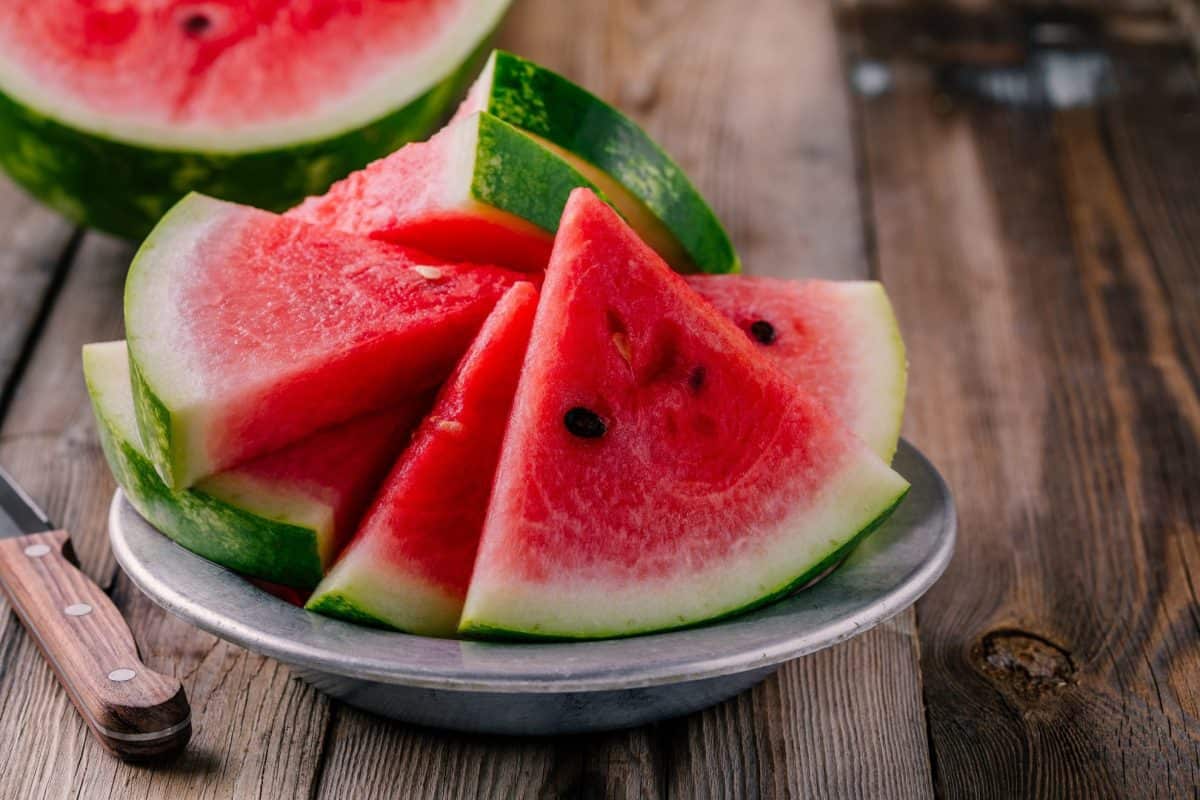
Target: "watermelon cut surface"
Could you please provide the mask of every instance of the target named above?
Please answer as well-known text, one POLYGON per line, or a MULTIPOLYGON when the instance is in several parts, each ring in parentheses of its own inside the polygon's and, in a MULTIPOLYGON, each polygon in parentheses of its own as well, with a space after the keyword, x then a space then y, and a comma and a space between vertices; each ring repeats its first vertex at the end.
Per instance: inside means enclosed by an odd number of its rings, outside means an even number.
POLYGON ((289 447, 201 481, 191 489, 174 491, 165 486, 143 448, 136 424, 126 344, 118 341, 84 346, 82 358, 84 373, 104 453, 116 480, 139 513, 176 542, 210 560, 250 576, 292 587, 311 589, 353 531, 359 517, 428 403, 418 402, 368 415, 309 437, 289 447))
POLYGON ((455 633, 471 573, 500 448, 537 304, 537 293, 531 284, 518 283, 503 297, 438 397, 430 416, 424 421, 367 514, 353 540, 308 602, 307 608, 334 616, 424 635, 447 636, 455 633))
POLYGON ((404 143, 426 136, 460 97, 486 55, 486 43, 508 6, 508 0, 326 0, 310 4, 273 0, 125 0, 116 4, 83 0, 8 0, 0 5, 0 164, 35 194, 82 221, 126 236, 141 236, 186 190, 193 189, 280 210, 404 143))
POLYGON ((448 258, 493 263, 529 271, 545 269, 553 237, 567 197, 574 188, 592 185, 578 171, 513 127, 486 113, 463 116, 426 142, 411 144, 337 183, 324 195, 307 199, 287 215, 312 223, 336 228, 346 232, 415 246, 448 258))
POLYGON ((676 163, 633 121, 595 95, 554 72, 510 53, 494 51, 457 114, 488 112, 522 130, 565 159, 602 190, 644 240, 678 270, 717 273, 739 272, 740 261, 719 219, 676 163))
POLYGON ((888 297, 880 283, 869 281, 792 281, 750 276, 688 276, 689 285, 745 333, 764 355, 768 356, 806 392, 820 400, 883 459, 890 462, 898 443, 906 396, 907 368, 904 344, 888 297))
POLYGON ((125 316, 139 429, 148 454, 169 487, 184 488, 201 478, 292 443, 317 430, 418 397, 439 384, 452 369, 496 301, 519 275, 496 268, 445 263, 408 248, 329 231, 262 211, 193 194, 179 203, 144 243, 132 264, 125 288, 125 316))
POLYGON ((739 331, 702 299, 593 194, 579 190, 567 205, 548 270, 501 457, 459 630, 466 635, 571 638, 618 636, 691 625, 761 604, 804 582, 882 521, 902 499, 909 485, 815 400, 804 393, 739 331))

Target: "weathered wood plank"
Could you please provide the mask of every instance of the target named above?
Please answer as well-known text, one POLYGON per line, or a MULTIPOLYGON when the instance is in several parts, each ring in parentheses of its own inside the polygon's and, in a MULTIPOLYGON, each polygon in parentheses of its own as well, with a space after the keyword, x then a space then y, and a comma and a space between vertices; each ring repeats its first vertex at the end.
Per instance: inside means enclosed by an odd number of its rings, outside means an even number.
POLYGON ((94 742, 33 645, 4 606, 0 614, 0 748, 9 755, 0 776, 0 797, 301 797, 309 795, 323 746, 329 703, 293 678, 283 666, 222 642, 164 614, 119 576, 107 544, 105 513, 114 487, 99 448, 80 370, 79 349, 83 343, 121 337, 121 290, 132 249, 127 244, 90 233, 82 242, 0 430, 0 460, 71 534, 84 569, 104 587, 114 586, 114 598, 129 622, 149 667, 181 678, 192 704, 195 734, 185 757, 167 769, 134 768, 112 759, 94 742))
MULTIPOLYGON (((631 113, 681 162, 727 223, 750 272, 788 276, 864 277, 868 273, 849 115, 830 9, 823 2, 596 2, 565 4, 527 1, 517 5, 500 44, 565 73, 631 113), (589 36, 563 36, 563 30, 588 30, 589 36)), ((608 796, 623 797, 814 796, 922 797, 932 792, 920 688, 914 617, 909 611, 890 626, 837 649, 790 664, 757 689, 706 713, 651 728, 548 742, 455 737, 381 722, 349 708, 338 709, 319 792, 322 797, 345 797, 386 787, 408 797, 608 796)))
POLYGON ((104 586, 110 585, 116 568, 107 546, 103 517, 95 512, 106 504, 112 484, 95 436, 90 410, 87 404, 80 363, 80 347, 90 341, 120 338, 123 334, 121 294, 131 251, 128 245, 103 236, 91 235, 84 237, 0 428, 0 461, 41 505, 55 522, 75 534, 75 549, 85 571, 104 586))
POLYGON ((912 615, 902 615, 877 629, 830 650, 791 662, 754 690, 714 709, 667 725, 669 797, 827 797, 913 798, 932 795, 923 709, 920 703, 920 675, 907 664, 918 658, 912 615))
MULTIPOLYGON (((861 101, 869 184, 881 272, 896 301, 912 362, 909 430, 947 475, 960 506, 959 552, 944 578, 919 606, 923 678, 940 795, 981 797, 1047 796, 1142 797, 1192 796, 1197 785, 1200 631, 1195 584, 1200 496, 1188 491, 1200 471, 1200 417, 1194 366, 1200 263, 1196 258, 1195 187, 1181 176, 1196 165, 1193 142, 1178 125, 1196 105, 1195 79, 1166 83, 1162 72, 1147 83, 1174 88, 1159 116, 1143 116, 1147 97, 1119 84, 1108 115, 1091 106, 1057 111, 1042 97, 1015 92, 1009 104, 973 96, 990 67, 959 58, 930 63, 875 39, 866 47, 891 82, 861 101), (1116 157, 1102 121, 1113 122, 1116 157)), ((1073 46, 1097 47, 1084 32, 1073 46)), ((953 41, 952 26, 931 38, 953 41)))
POLYGON ((29 343, 31 335, 61 273, 73 241, 74 229, 65 219, 41 206, 22 192, 4 176, 0 175, 0 415, 11 396, 12 380, 29 343))

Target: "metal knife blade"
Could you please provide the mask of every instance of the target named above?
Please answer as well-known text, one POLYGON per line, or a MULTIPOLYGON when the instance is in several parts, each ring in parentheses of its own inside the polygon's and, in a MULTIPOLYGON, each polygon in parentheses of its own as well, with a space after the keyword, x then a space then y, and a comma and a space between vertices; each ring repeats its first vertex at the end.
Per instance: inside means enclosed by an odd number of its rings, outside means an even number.
POLYGON ((2 467, 0 467, 0 539, 52 530, 53 527, 45 514, 37 505, 20 487, 2 467))

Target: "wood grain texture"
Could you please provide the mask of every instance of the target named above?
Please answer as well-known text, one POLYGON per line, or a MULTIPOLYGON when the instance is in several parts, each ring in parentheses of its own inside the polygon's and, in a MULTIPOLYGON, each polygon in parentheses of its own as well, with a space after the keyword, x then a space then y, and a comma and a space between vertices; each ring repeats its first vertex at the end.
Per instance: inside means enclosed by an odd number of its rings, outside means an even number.
POLYGON ((68 258, 75 235, 75 228, 59 215, 39 205, 0 174, 0 415, 14 387, 15 374, 37 329, 37 323, 53 294, 56 283, 68 258))
MULTIPOLYGON (((1055 108, 1051 94, 1004 102, 980 90, 993 67, 959 55, 928 60, 893 41, 854 39, 856 53, 887 72, 891 84, 861 101, 869 193, 881 272, 899 311, 912 362, 908 431, 947 475, 960 507, 960 546, 949 571, 918 606, 924 684, 938 793, 952 797, 1192 797, 1199 784, 1200 612, 1194 586, 1200 497, 1194 490, 1200 457, 1194 341, 1200 319, 1194 312, 1200 269, 1194 248, 1196 187, 1181 177, 1196 162, 1194 140, 1183 137, 1196 102, 1194 73, 1177 69, 1178 50, 1165 51, 1170 70, 1146 74, 1125 46, 1111 51, 1115 96, 1071 109, 1055 108)), ((1084 30, 1072 46, 1100 49, 1084 30)), ((957 32, 948 23, 936 35, 953 44, 957 32)))

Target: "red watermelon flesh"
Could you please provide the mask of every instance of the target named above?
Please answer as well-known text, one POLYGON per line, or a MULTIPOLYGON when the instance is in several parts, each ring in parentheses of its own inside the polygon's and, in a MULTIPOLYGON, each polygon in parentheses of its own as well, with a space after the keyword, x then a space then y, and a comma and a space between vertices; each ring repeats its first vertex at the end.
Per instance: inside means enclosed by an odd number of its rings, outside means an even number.
POLYGON ((768 277, 731 276, 688 276, 689 285, 745 333, 764 355, 768 356, 805 391, 820 400, 883 458, 890 461, 898 441, 906 393, 906 352, 891 305, 881 284, 871 281, 788 281, 768 277))
POLYGON ((205 476, 282 447, 321 428, 416 397, 440 383, 469 344, 490 309, 518 275, 497 268, 443 262, 414 250, 330 231, 255 209, 191 194, 162 221, 135 257, 125 289, 126 320, 140 430, 150 456, 169 484, 180 489, 205 476))
POLYGON ((472 178, 477 117, 470 117, 446 127, 426 142, 412 143, 335 183, 326 194, 309 198, 288 213, 289 217, 378 239, 405 243, 437 254, 468 261, 502 264, 528 270, 542 270, 549 256, 553 235, 533 224, 484 205, 471 197, 463 181, 472 178))
POLYGON ((8 82, 36 87, 48 103, 70 109, 76 116, 89 114, 154 133, 163 129, 179 133, 220 133, 227 140, 231 128, 248 129, 269 124, 311 121, 315 112, 367 122, 428 87, 422 84, 439 59, 459 58, 495 21, 497 3, 488 1, 482 9, 467 0, 316 0, 300 3, 283 0, 124 0, 100 4, 91 0, 8 0, 0 5, 0 74, 8 74, 8 82))
POLYGON ((465 634, 576 638, 624 635, 692 624, 755 605, 790 589, 884 519, 907 490, 907 483, 774 365, 741 333, 693 291, 601 201, 588 191, 575 191, 569 202, 557 237, 498 468, 490 507, 460 626, 465 634))
POLYGON ((196 488, 207 494, 228 500, 275 495, 281 510, 291 500, 302 498, 306 506, 328 509, 332 517, 331 536, 318 538, 320 562, 328 566, 346 544, 386 473, 405 446, 414 427, 430 404, 427 398, 417 398, 398 408, 374 413, 317 432, 280 450, 269 453, 201 481, 196 488))
POLYGON ((293 606, 303 607, 309 596, 309 592, 299 589, 267 581, 249 576, 243 576, 247 581, 263 591, 293 606))
POLYGON ((472 568, 500 448, 537 304, 537 292, 530 283, 518 283, 502 298, 440 394, 433 408, 377 497, 347 549, 307 603, 310 609, 353 620, 373 622, 416 634, 446 636, 455 633, 472 568))

